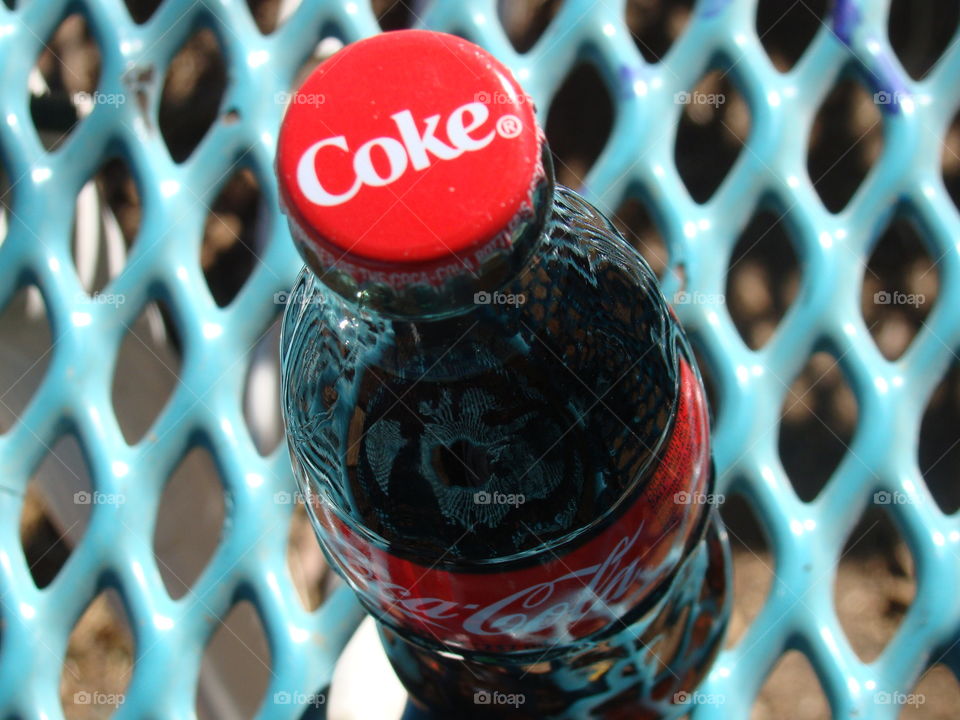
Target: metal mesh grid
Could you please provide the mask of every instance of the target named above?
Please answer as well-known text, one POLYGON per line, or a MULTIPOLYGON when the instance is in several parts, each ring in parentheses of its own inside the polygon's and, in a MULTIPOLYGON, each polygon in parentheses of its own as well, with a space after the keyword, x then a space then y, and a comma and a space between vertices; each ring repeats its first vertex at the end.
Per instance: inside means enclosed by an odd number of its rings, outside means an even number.
MULTIPOLYGON (((239 599, 250 599, 263 621, 274 664, 261 717, 299 717, 304 708, 270 702, 274 692, 313 692, 328 685, 334 662, 361 615, 349 592, 338 591, 311 615, 301 608, 283 559, 291 506, 268 501, 291 484, 285 449, 259 456, 242 417, 241 396, 246 369, 241 361, 275 317, 274 293, 290 286, 299 264, 278 214, 271 164, 282 105, 264 100, 288 90, 296 70, 321 37, 333 33, 349 41, 380 30, 364 2, 305 2, 273 35, 261 35, 242 1, 166 0, 145 25, 134 24, 120 0, 26 0, 14 11, 0 4, 0 152, 13 189, 8 231, 0 249, 0 307, 28 282, 40 287, 53 329, 53 349, 45 379, 18 421, 0 440, 0 598, 0 715, 61 718, 57 688, 69 632, 91 599, 106 585, 119 590, 136 637, 136 666, 118 717, 192 717, 201 653, 219 621, 239 599), (26 482, 58 437, 69 430, 77 434, 98 492, 124 494, 126 504, 95 504, 87 531, 56 580, 40 591, 31 579, 16 530, 26 482), (152 525, 166 480, 187 451, 200 443, 215 457, 229 502, 223 540, 190 594, 173 602, 164 589, 151 546, 152 525), (145 210, 141 230, 125 268, 104 291, 125 294, 126 304, 116 309, 86 299, 71 257, 71 209, 83 184, 112 152, 120 152, 137 181, 145 210), (62 18, 75 9, 87 16, 103 57, 99 93, 124 95, 122 105, 98 104, 60 148, 45 152, 31 121, 26 89, 33 62, 62 18), (109 393, 119 343, 148 301, 164 300, 183 343, 181 382, 145 440, 129 447, 114 416, 109 393), (211 297, 198 262, 203 224, 211 199, 237 166, 254 170, 272 211, 271 234, 253 273, 233 303, 221 309, 211 297), (218 118, 192 156, 174 163, 156 127, 160 83, 175 52, 200 25, 214 30, 226 58, 230 80, 218 118)), ((715 447, 723 492, 742 491, 761 520, 774 550, 777 579, 762 611, 736 646, 723 653, 702 692, 723 695, 725 704, 695 706, 692 717, 743 717, 776 660, 788 647, 802 649, 815 669, 835 716, 894 717, 900 708, 876 703, 877 692, 903 692, 956 641, 960 622, 960 519, 938 511, 920 475, 915 454, 922 410, 960 345, 960 218, 940 179, 940 147, 950 119, 960 105, 960 46, 953 43, 927 78, 916 83, 901 69, 885 35, 888 1, 840 0, 797 66, 787 75, 773 69, 755 30, 756 1, 700 0, 688 28, 660 64, 644 63, 623 20, 624 0, 568 0, 530 52, 519 56, 502 32, 493 0, 440 1, 429 5, 419 25, 461 34, 490 49, 512 67, 544 112, 569 71, 584 58, 598 67, 615 105, 614 131, 588 179, 585 194, 606 208, 639 191, 658 210, 674 270, 683 267, 688 292, 722 294, 733 245, 761 199, 775 199, 786 213, 804 270, 801 291, 771 340, 758 352, 746 348, 723 305, 687 303, 677 309, 708 361, 721 393, 715 447), (852 650, 833 610, 831 582, 843 543, 877 490, 897 491, 909 500, 889 507, 917 562, 918 593, 896 635, 876 662, 864 665, 852 650), (779 412, 789 385, 815 349, 833 352, 856 394, 861 420, 845 457, 816 501, 804 504, 795 495, 776 451, 779 412), (942 277, 940 300, 903 358, 888 363, 875 348, 858 306, 866 257, 901 201, 916 218, 942 277), (871 91, 886 93, 883 154, 847 207, 839 215, 826 211, 805 169, 806 143, 815 112, 844 68, 854 67, 871 91), (714 66, 727 69, 750 106, 753 127, 745 149, 716 193, 703 205, 693 202, 677 172, 672 151, 681 106, 674 101, 714 66)), ((664 281, 668 296, 680 289, 678 272, 664 281)))

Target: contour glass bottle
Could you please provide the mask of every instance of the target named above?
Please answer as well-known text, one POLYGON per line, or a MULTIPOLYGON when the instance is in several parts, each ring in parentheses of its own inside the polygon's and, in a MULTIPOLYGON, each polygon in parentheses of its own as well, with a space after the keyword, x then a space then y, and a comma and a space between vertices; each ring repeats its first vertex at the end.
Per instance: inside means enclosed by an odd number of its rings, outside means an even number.
POLYGON ((401 31, 352 43, 318 67, 292 100, 281 127, 276 168, 291 234, 306 263, 290 296, 282 331, 283 409, 294 472, 327 559, 377 621, 387 654, 414 702, 443 718, 649 718, 679 715, 690 709, 681 703, 705 675, 721 643, 730 609, 728 548, 716 510, 705 502, 713 487, 708 418, 702 383, 687 343, 647 264, 601 213, 575 193, 554 183, 550 155, 529 98, 504 66, 483 50, 457 37, 425 31, 401 31))

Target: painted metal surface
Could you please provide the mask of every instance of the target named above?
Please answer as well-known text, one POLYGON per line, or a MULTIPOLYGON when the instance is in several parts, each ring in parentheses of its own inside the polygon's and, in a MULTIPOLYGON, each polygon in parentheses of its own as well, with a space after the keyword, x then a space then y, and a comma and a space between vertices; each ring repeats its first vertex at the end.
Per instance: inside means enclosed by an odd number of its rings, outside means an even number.
MULTIPOLYGON (((362 616, 350 593, 338 591, 312 615, 300 607, 284 558, 291 505, 272 500, 292 485, 285 447, 264 458, 258 454, 241 415, 246 354, 280 311, 273 294, 290 286, 300 265, 278 213, 271 163, 283 102, 298 67, 325 35, 349 41, 380 31, 366 2, 307 0, 273 34, 261 35, 242 1, 166 0, 144 25, 134 24, 120 0, 23 0, 14 11, 0 3, 0 154, 13 188, 7 231, 0 245, 0 307, 26 282, 40 287, 52 327, 54 344, 45 380, 16 424, 0 440, 0 715, 61 718, 58 689, 68 633, 93 597, 106 585, 119 589, 136 638, 136 666, 119 717, 192 718, 199 663, 206 642, 237 599, 251 599, 263 621, 274 663, 260 718, 299 718, 304 707, 274 702, 275 692, 311 694, 328 685, 336 658, 362 616), (44 590, 35 588, 20 546, 17 521, 27 480, 56 440, 67 430, 79 436, 97 492, 124 494, 125 504, 94 504, 88 529, 59 576, 44 590), (228 501, 223 541, 190 593, 174 602, 164 588, 150 544, 164 482, 190 446, 206 445, 218 463, 228 501), (127 264, 105 291, 126 295, 120 308, 86 299, 71 256, 72 209, 82 185, 114 151, 122 154, 138 183, 145 215, 127 264), (103 56, 99 92, 125 97, 124 103, 97 104, 61 147, 46 153, 31 122, 27 84, 36 57, 64 16, 75 9, 87 16, 103 56), (182 378, 169 404, 140 444, 126 445, 109 401, 116 354, 127 327, 155 298, 166 302, 183 344, 182 378), (252 276, 232 304, 218 308, 202 276, 199 247, 208 205, 237 167, 254 169, 271 210, 271 229, 252 276), (218 120, 186 162, 174 163, 157 128, 159 93, 168 63, 186 39, 201 25, 214 30, 226 56, 229 80, 218 120)), ((624 0, 568 0, 531 51, 518 55, 502 31, 493 0, 441 0, 424 6, 420 26, 461 33, 491 50, 511 68, 538 103, 541 121, 566 74, 583 58, 598 67, 616 106, 614 131, 586 182, 585 195, 609 210, 638 191, 656 207, 675 268, 684 266, 688 291, 722 293, 732 248, 763 195, 775 197, 783 207, 804 269, 801 291, 770 342, 755 353, 743 344, 724 306, 689 303, 676 308, 712 367, 721 395, 715 442, 722 492, 744 492, 762 520, 776 558, 776 578, 765 607, 738 644, 722 654, 702 691, 726 702, 694 706, 693 718, 744 717, 767 674, 787 647, 801 648, 811 660, 837 717, 894 718, 901 708, 878 701, 878 693, 909 692, 919 675, 960 637, 960 518, 941 514, 923 483, 915 457, 919 425, 927 401, 960 347, 960 219, 940 177, 941 142, 960 101, 960 45, 954 43, 926 79, 915 83, 900 67, 885 35, 888 1, 840 0, 798 65, 788 75, 775 71, 755 34, 756 1, 701 0, 687 29, 660 64, 644 64, 624 24, 624 0), (876 662, 862 663, 843 634, 832 601, 833 575, 844 541, 878 489, 901 493, 910 501, 888 507, 917 560, 918 593, 896 635, 876 662), (823 492, 810 504, 796 498, 777 453, 777 418, 790 382, 821 346, 835 352, 858 400, 861 420, 850 448, 823 492), (858 307, 865 261, 898 202, 908 202, 941 273, 940 299, 903 358, 888 363, 875 348, 858 307), (886 92, 883 155, 844 211, 832 215, 822 204, 806 171, 806 145, 814 115, 844 66, 852 63, 870 92, 886 92), (718 191, 702 206, 689 196, 673 163, 679 92, 689 91, 719 57, 748 102, 754 123, 748 143, 718 191)), ((667 273, 667 296, 679 289, 677 273, 667 273)))

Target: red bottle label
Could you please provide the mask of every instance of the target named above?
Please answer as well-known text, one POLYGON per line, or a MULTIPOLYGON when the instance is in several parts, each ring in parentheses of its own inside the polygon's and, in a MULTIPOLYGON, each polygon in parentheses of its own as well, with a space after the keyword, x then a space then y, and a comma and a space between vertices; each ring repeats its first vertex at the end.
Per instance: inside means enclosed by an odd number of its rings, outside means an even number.
POLYGON ((495 564, 486 572, 439 569, 392 554, 360 537, 323 503, 314 499, 316 515, 324 529, 323 540, 348 582, 384 621, 430 641, 469 651, 505 652, 541 649, 589 636, 609 626, 643 601, 676 567, 703 513, 710 470, 709 428, 703 390, 692 368, 681 358, 679 395, 674 426, 653 473, 615 518, 585 542, 576 540, 568 551, 563 545, 545 550, 539 564, 500 571, 495 564))

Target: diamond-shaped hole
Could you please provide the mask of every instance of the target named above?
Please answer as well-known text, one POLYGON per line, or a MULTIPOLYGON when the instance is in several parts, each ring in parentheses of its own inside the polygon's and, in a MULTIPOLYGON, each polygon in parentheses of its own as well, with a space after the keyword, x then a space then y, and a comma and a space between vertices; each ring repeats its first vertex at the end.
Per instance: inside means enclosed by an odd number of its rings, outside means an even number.
POLYGON ((898 209, 892 222, 878 240, 866 268, 861 296, 861 307, 865 321, 881 352, 887 359, 894 360, 902 355, 923 325, 935 302, 939 291, 939 274, 936 266, 927 250, 922 236, 913 222, 906 217, 902 209, 898 209))
POLYGON ((131 17, 137 24, 143 24, 151 17, 161 4, 162 0, 124 0, 131 17))
POLYGON ((858 404, 837 359, 829 353, 821 351, 811 357, 786 394, 781 412, 779 443, 779 452, 783 466, 799 498, 805 502, 810 502, 819 494, 847 452, 856 428, 858 417, 858 404))
POLYGON ((582 188, 587 173, 607 143, 613 124, 613 108, 609 92, 597 69, 589 62, 581 62, 569 74, 553 98, 546 125, 546 133, 554 156, 557 181, 561 184, 576 189, 582 188))
POLYGON ((296 502, 292 515, 287 550, 287 564, 292 580, 304 609, 311 612, 318 608, 328 593, 332 577, 302 502, 296 502))
POLYGON ((71 550, 62 532, 57 529, 50 516, 50 511, 43 496, 34 483, 29 483, 20 518, 20 537, 26 561, 35 584, 39 589, 49 585, 65 564, 70 555, 71 550))
POLYGON ((960 23, 960 0, 930 0, 920 3, 907 0, 893 0, 890 6, 888 29, 891 44, 905 70, 915 79, 921 79, 931 70, 952 41, 960 23))
POLYGON ((858 82, 851 79, 843 79, 833 88, 819 109, 812 127, 808 149, 807 166, 809 176, 820 198, 829 211, 837 213, 844 209, 880 156, 883 148, 883 129, 882 116, 872 95, 858 82))
POLYGON ((212 203, 206 222, 201 250, 201 266, 212 295, 217 304, 222 307, 228 305, 237 295, 253 271, 258 261, 258 256, 268 237, 270 215, 263 203, 259 184, 253 170, 242 167, 233 174, 212 203))
POLYGON ((197 696, 196 710, 199 720, 217 720, 226 716, 253 717, 264 701, 264 696, 273 675, 270 647, 257 611, 249 601, 244 600, 234 605, 213 634, 202 657, 197 696))
POLYGON ((70 634, 60 684, 60 698, 67 720, 86 720, 109 717, 124 704, 124 697, 134 670, 135 644, 122 598, 115 589, 110 588, 97 595, 84 612, 70 634))
POLYGON ((247 6, 256 25, 260 32, 264 35, 268 35, 274 32, 280 24, 280 17, 281 7, 284 3, 277 2, 276 0, 247 0, 247 6))
POLYGON ((658 278, 662 278, 669 262, 669 253, 664 238, 646 203, 634 195, 630 195, 621 204, 613 215, 612 219, 617 228, 638 252, 642 255, 658 278))
POLYGON ((960 474, 960 443, 956 429, 960 426, 960 364, 954 363, 945 377, 936 388, 925 411, 920 430, 918 460, 920 469, 928 488, 942 511, 948 514, 960 511, 960 483, 956 482, 960 474))
POLYGON ((908 693, 898 720, 944 720, 955 717, 957 708, 960 707, 960 682, 946 664, 938 663, 924 672, 910 693, 908 693))
POLYGON ((521 53, 529 51, 540 38, 563 4, 562 0, 498 0, 497 5, 498 15, 505 33, 516 50, 521 53))
POLYGON ((720 411, 720 397, 714 375, 713 367, 708 361, 706 356, 698 346, 696 338, 691 338, 691 347, 696 364, 700 372, 703 383, 708 405, 708 409, 711 425, 715 428, 715 423, 720 411))
POLYGON ((424 16, 429 3, 422 0, 371 0, 371 8, 383 31, 399 30, 411 28, 424 16))
POLYGON ((824 19, 828 11, 830 3, 826 0, 786 0, 786 2, 759 2, 757 6, 756 27, 757 33, 762 44, 775 67, 782 72, 787 72, 796 64, 821 28, 825 26, 824 19))
POLYGON ((20 520, 20 536, 27 564, 37 588, 43 588, 49 585, 60 571, 86 530, 94 501, 102 497, 93 493, 86 459, 76 439, 71 435, 65 435, 58 440, 37 468, 28 485, 20 520))
POLYGON ((28 285, 17 292, 0 312, 0 434, 7 432, 18 420, 42 382, 51 358, 53 347, 45 305, 42 295, 36 285, 28 285))
POLYGON ((159 302, 151 302, 130 326, 120 346, 113 379, 111 396, 115 414, 127 444, 133 445, 140 441, 162 411, 178 383, 181 363, 181 348, 175 325, 159 302))
MULTIPOLYGON (((139 229, 142 211, 137 184, 122 159, 115 157, 105 162, 92 178, 81 189, 76 202, 73 236, 73 258, 82 285, 90 295, 98 294, 121 270, 139 229)), ((103 301, 111 300, 105 295, 103 301)))
MULTIPOLYGON (((432 718, 440 720, 439 716, 408 712, 404 713, 404 707, 407 703, 407 694, 392 668, 382 648, 383 642, 373 618, 368 616, 359 625, 345 646, 334 666, 326 706, 329 718, 398 718, 402 715, 410 720, 432 718), (377 678, 377 693, 371 693, 366 678, 377 678), (358 668, 363 668, 362 674, 357 672, 358 668)), ((519 713, 502 710, 499 715, 503 718, 516 717, 519 713)), ((384 638, 393 639, 393 632, 384 627, 384 638)), ((446 713, 444 720, 454 717, 446 713)), ((460 717, 477 717, 466 714, 460 717)))
POLYGON ((83 14, 73 13, 64 19, 43 47, 28 80, 31 116, 43 147, 48 150, 56 149, 69 137, 82 114, 89 110, 99 81, 101 66, 100 50, 83 14))
POLYGON ((775 559, 772 554, 766 536, 749 503, 740 493, 726 498, 721 508, 721 514, 729 535, 733 561, 733 608, 726 640, 727 648, 736 645, 761 611, 767 599, 775 574, 775 559))
POLYGON ((227 83, 227 71, 220 44, 215 34, 209 28, 202 28, 190 37, 174 57, 169 66, 162 90, 158 121, 161 133, 174 161, 182 162, 192 154, 220 113, 220 106, 227 83))
POLYGON ((272 453, 277 447, 283 437, 283 426, 280 405, 280 358, 279 347, 282 316, 278 315, 267 331, 262 335, 248 355, 249 363, 244 393, 244 417, 254 443, 259 453, 264 456, 272 453))
POLYGON ((291 94, 301 87, 316 67, 344 47, 345 43, 338 30, 334 25, 327 25, 319 35, 320 39, 318 43, 310 49, 309 53, 303 60, 294 74, 289 89, 289 93, 278 94, 277 98, 287 103, 291 94))
POLYGON ((733 321, 745 343, 753 350, 758 350, 770 339, 799 292, 801 274, 796 252, 785 215, 776 208, 763 208, 757 211, 742 233, 733 251, 726 281, 726 301, 733 321))
POLYGON ((671 2, 650 2, 650 0, 628 0, 626 7, 626 23, 637 47, 647 62, 653 63, 660 62, 673 44, 680 36, 688 24, 693 12, 694 0, 675 0, 671 2))
POLYGON ((706 74, 690 92, 678 93, 674 101, 684 105, 677 131, 674 152, 678 173, 693 198, 699 203, 705 203, 719 187, 741 153, 750 133, 751 117, 749 108, 728 72, 715 69, 706 74))
POLYGON ((960 209, 960 112, 953 119, 949 127, 943 144, 942 155, 942 169, 944 181, 948 193, 956 206, 960 209))
POLYGON ((761 689, 750 713, 750 720, 766 720, 770 718, 790 718, 790 720, 820 720, 831 717, 831 709, 823 690, 822 686, 807 657, 799 651, 791 650, 782 655, 761 689))
POLYGON ((224 490, 216 464, 206 448, 194 447, 183 459, 169 478, 160 503, 154 534, 154 552, 162 579, 170 597, 176 600, 186 594, 207 565, 220 542, 225 513, 224 490))
POLYGON ((916 594, 914 563, 910 550, 899 534, 885 508, 890 504, 907 500, 903 494, 880 491, 873 496, 875 505, 868 508, 849 536, 844 546, 834 584, 834 597, 838 618, 855 652, 865 662, 871 662, 878 657, 896 632, 916 594))

